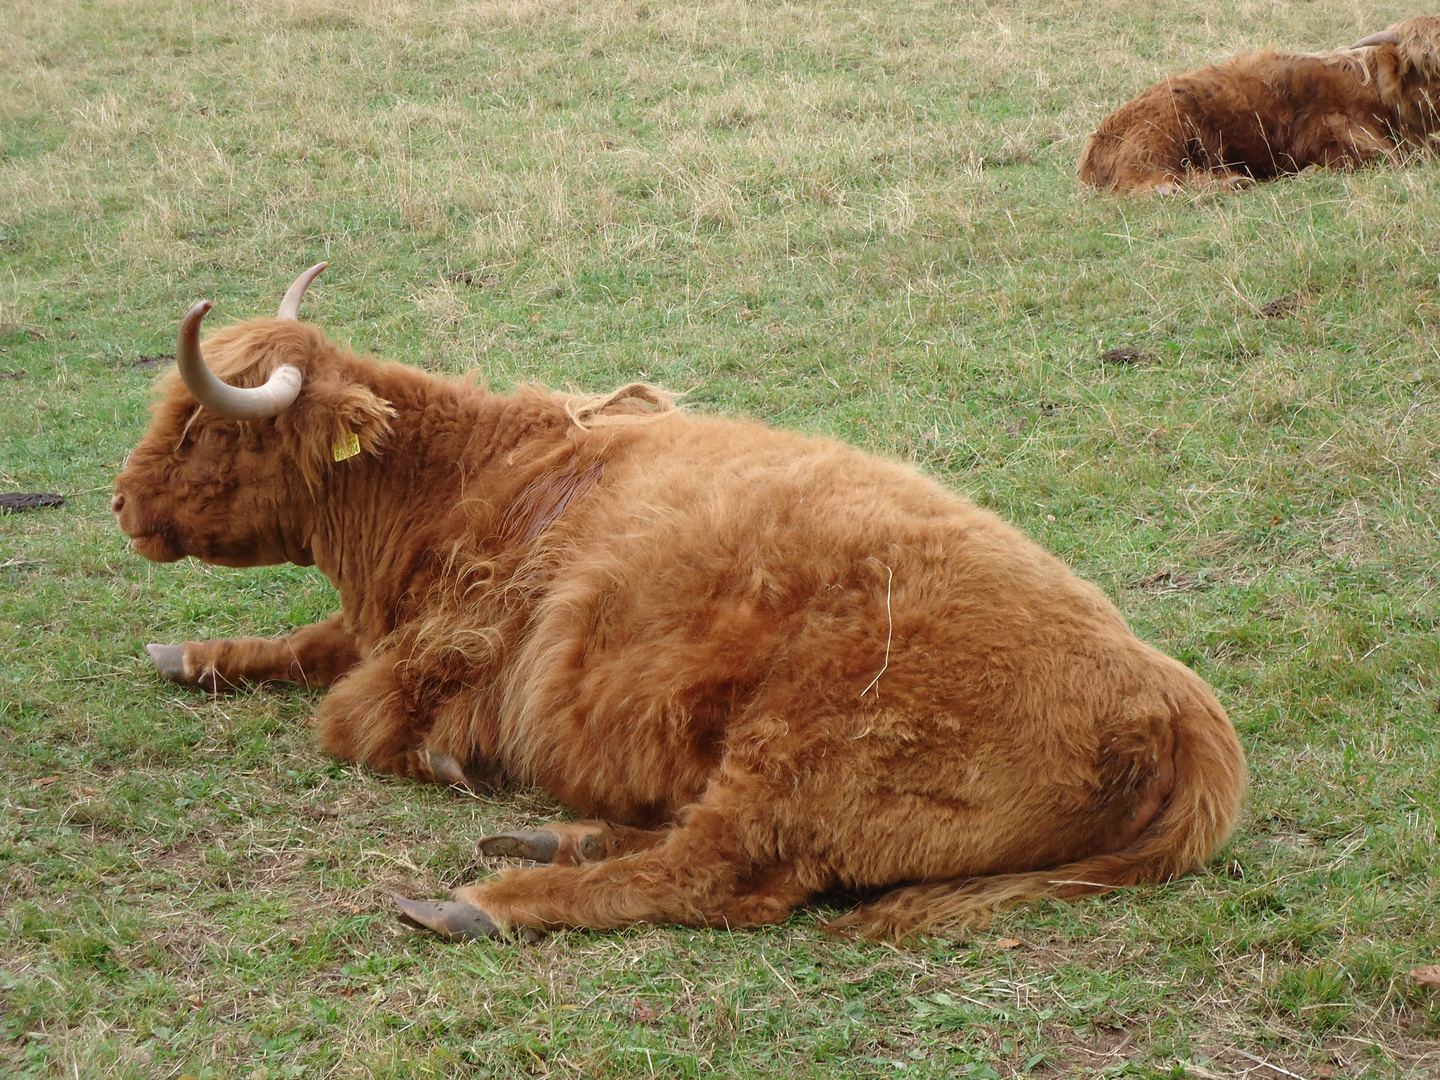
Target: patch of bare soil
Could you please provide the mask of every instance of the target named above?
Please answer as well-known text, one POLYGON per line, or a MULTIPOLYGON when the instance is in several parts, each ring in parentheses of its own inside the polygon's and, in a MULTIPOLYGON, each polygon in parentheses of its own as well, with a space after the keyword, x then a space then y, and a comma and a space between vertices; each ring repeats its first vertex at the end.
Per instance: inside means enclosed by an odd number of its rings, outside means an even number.
POLYGON ((0 513, 16 513, 43 508, 65 506, 66 500, 61 495, 46 493, 0 493, 0 513))

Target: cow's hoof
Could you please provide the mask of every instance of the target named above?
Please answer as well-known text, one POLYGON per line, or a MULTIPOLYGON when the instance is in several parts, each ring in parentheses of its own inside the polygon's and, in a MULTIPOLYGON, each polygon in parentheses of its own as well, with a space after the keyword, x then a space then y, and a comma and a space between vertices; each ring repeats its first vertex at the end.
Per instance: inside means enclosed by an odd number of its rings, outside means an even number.
POLYGON ((560 847, 560 836, 554 832, 542 830, 534 832, 515 832, 499 834, 481 839, 479 843, 479 852, 488 857, 499 857, 520 858, 540 863, 550 863, 555 859, 560 847))
POLYGON ((146 650, 155 666, 161 675, 169 680, 188 684, 192 681, 185 675, 184 646, 151 643, 146 645, 146 650))
POLYGON ((473 794, 480 795, 495 791, 498 786, 493 775, 474 763, 463 765, 455 758, 427 747, 422 750, 426 764, 434 781, 440 784, 462 788, 473 794))
POLYGON ((485 913, 470 905, 459 901, 445 901, 434 903, 416 902, 395 894, 394 899, 400 909, 401 921, 413 926, 430 930, 451 941, 460 941, 501 936, 501 930, 485 913))
POLYGON ((427 748, 425 753, 427 764, 436 783, 447 785, 471 788, 464 770, 457 759, 427 748))
POLYGON ((491 857, 509 857, 560 866, 578 866, 602 860, 617 854, 619 841, 614 827, 599 821, 555 822, 535 831, 511 832, 483 838, 479 843, 479 853, 491 857))

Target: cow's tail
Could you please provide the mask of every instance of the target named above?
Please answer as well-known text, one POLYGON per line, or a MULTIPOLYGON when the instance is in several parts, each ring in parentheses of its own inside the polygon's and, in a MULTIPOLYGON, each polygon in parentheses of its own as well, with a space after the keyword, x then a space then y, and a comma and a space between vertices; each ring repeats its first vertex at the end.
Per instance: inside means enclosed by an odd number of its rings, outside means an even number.
POLYGON ((1043 899, 1068 899, 1138 884, 1165 881, 1184 874, 1206 863, 1232 832, 1246 785, 1244 754, 1225 712, 1199 680, 1187 671, 1175 712, 1175 780, 1169 799, 1146 829, 1126 848, 1042 871, 1001 874, 903 886, 828 924, 828 930, 876 939, 900 940, 917 934, 982 926, 996 909, 1019 902, 1043 899))

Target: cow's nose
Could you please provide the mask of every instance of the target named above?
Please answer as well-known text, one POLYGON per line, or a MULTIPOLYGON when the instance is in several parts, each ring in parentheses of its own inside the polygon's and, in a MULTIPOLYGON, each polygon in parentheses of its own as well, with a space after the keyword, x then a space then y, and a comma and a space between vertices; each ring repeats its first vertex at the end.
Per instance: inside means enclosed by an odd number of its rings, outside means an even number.
POLYGON ((125 496, 121 493, 117 493, 112 497, 111 508, 113 514, 118 514, 123 510, 125 503, 125 496))

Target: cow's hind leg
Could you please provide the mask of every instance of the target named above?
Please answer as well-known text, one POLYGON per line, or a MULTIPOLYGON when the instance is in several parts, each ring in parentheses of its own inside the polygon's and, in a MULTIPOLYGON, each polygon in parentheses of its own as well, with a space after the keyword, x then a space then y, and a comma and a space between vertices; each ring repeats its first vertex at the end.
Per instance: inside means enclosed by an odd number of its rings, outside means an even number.
POLYGON ((719 813, 697 808, 676 828, 660 834, 660 843, 624 857, 576 866, 547 866, 509 871, 485 883, 456 890, 454 901, 424 905, 396 897, 407 920, 453 938, 484 936, 515 930, 548 930, 566 926, 606 929, 642 922, 703 926, 751 926, 782 921, 811 893, 787 863, 758 863, 741 849, 728 822, 719 813))
POLYGON ((595 820, 573 822, 551 822, 534 831, 507 832, 483 838, 478 845, 481 853, 489 857, 511 857, 558 866, 577 866, 619 857, 652 848, 667 839, 668 830, 647 830, 595 820))
POLYGON ((354 638, 344 627, 340 612, 327 619, 281 637, 220 639, 174 645, 150 644, 146 649, 159 672, 168 679, 216 693, 228 689, 284 680, 314 689, 331 685, 360 661, 360 653, 354 638))

